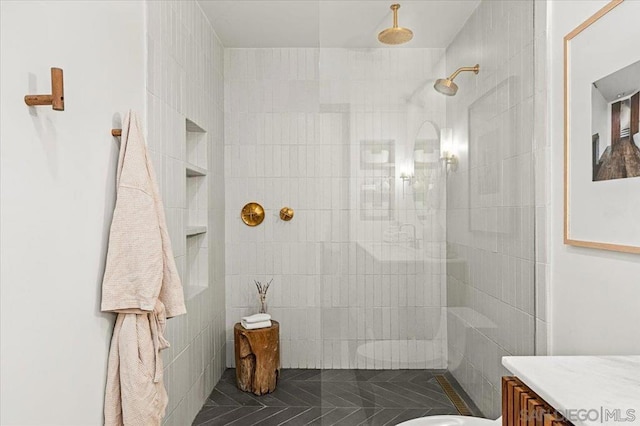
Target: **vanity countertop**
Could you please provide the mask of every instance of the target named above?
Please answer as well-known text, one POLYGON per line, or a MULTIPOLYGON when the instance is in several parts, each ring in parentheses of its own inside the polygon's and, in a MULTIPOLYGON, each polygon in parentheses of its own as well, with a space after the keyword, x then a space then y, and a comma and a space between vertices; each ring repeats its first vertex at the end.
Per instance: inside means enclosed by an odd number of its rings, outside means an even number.
POLYGON ((640 356, 527 356, 523 357, 509 356, 502 359, 503 365, 550 405, 561 413, 576 426, 615 425, 640 425, 640 356), (605 418, 604 410, 617 410, 618 420, 605 418), (636 418, 632 422, 630 413, 636 418), (636 410, 631 412, 626 410, 636 410))

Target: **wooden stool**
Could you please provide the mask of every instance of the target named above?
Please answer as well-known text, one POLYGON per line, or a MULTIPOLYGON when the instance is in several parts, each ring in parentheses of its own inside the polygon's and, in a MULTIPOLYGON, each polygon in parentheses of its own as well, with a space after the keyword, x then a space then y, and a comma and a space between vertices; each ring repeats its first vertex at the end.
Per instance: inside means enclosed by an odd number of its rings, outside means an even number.
POLYGON ((235 323, 234 330, 235 360, 237 385, 240 390, 252 392, 257 395, 261 395, 275 391, 280 368, 279 347, 279 325, 278 321, 272 321, 272 327, 253 330, 247 330, 239 323, 235 323))

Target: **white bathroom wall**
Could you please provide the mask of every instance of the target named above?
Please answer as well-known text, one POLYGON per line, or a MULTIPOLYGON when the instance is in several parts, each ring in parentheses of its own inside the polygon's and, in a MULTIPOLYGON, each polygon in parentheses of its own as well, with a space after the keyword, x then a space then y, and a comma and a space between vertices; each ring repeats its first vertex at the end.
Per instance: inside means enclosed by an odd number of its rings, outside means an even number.
POLYGON ((144 7, 141 1, 118 2, 2 1, 0 5, 0 106, 0 280, 1 374, 0 421, 1 425, 99 425, 103 423, 103 399, 107 358, 114 315, 100 313, 101 285, 109 229, 115 198, 115 174, 119 145, 110 134, 113 120, 130 108, 144 113, 144 7), (65 112, 53 111, 50 106, 28 108, 23 101, 24 94, 50 93, 50 70, 53 65, 64 70, 65 112))
POLYGON ((549 3, 549 32, 548 44, 550 63, 550 94, 548 106, 550 121, 552 156, 552 198, 553 204, 551 220, 551 282, 549 307, 551 312, 550 350, 553 355, 640 354, 640 311, 637 304, 640 299, 640 258, 636 255, 567 246, 563 244, 563 172, 564 168, 563 141, 563 37, 605 5, 607 1, 588 1, 554 1, 549 3))
MULTIPOLYGON (((536 250, 534 215, 535 205, 544 214, 546 206, 544 177, 534 179, 534 166, 544 168, 545 141, 543 122, 538 146, 534 144, 534 1, 512 1, 483 1, 447 49, 447 75, 459 67, 480 64, 480 74, 463 73, 455 81, 460 87, 456 96, 447 99, 447 126, 453 128, 454 150, 460 161, 457 169, 449 173, 447 184, 447 239, 448 247, 447 292, 448 368, 485 415, 496 419, 500 414, 501 376, 507 373, 501 365, 502 355, 534 355, 535 311, 534 286, 536 276, 545 272, 546 250, 536 250), (536 258, 540 260, 540 268, 536 269, 536 258)), ((541 248, 546 245, 541 234, 541 248)), ((545 287, 542 280, 537 286, 545 287)))
POLYGON ((224 327, 225 317, 224 230, 223 111, 223 47, 196 0, 146 1, 147 91, 149 145, 161 185, 174 252, 185 290, 187 315, 169 320, 166 336, 173 346, 164 351, 165 373, 169 402, 165 424, 179 426, 190 424, 224 370, 225 344, 224 327), (187 119, 207 133, 192 133, 201 145, 187 149, 187 119), (207 171, 207 177, 187 178, 185 168, 189 162, 207 171), (207 234, 187 238, 185 232, 189 225, 207 225, 207 234), (199 253, 200 260, 193 257, 199 253))
POLYGON ((190 223, 186 186, 186 118, 206 130, 203 147, 188 159, 209 172, 205 180, 208 191, 196 198, 197 221, 209 226, 207 234, 199 239, 207 272, 204 291, 187 294, 187 315, 169 320, 166 336, 173 346, 164 352, 166 386, 170 397, 165 424, 189 425, 224 369, 224 194, 223 149, 223 48, 196 1, 66 2, 1 2, 2 123, 1 132, 1 204, 2 394, 0 423, 10 425, 102 425, 102 408, 107 356, 114 315, 99 313, 100 291, 109 228, 115 196, 115 170, 119 146, 109 130, 120 125, 121 114, 131 108, 141 113, 165 204, 176 260, 182 277, 188 287, 189 261, 186 251, 185 226, 190 223), (49 69, 53 65, 64 69, 66 111, 55 112, 49 107, 28 108, 21 99, 26 93, 47 93, 50 89, 49 69), (46 394, 35 411, 32 407, 38 394, 46 394))
MULTIPOLYGON (((227 321, 227 366, 233 366, 233 326, 242 316, 258 311, 258 300, 253 280, 274 280, 268 295, 269 312, 281 323, 281 355, 283 368, 442 368, 446 367, 444 312, 444 201, 433 207, 422 224, 417 217, 411 183, 406 183, 403 196, 401 174, 413 172, 413 142, 423 121, 431 120, 439 127, 444 120, 444 98, 433 91, 430 82, 444 74, 444 49, 373 49, 369 51, 325 48, 285 49, 226 49, 225 54, 225 142, 227 321), (370 220, 370 214, 386 214, 384 207, 370 207, 360 191, 372 176, 391 176, 393 218, 370 220), (374 166, 361 164, 361 148, 369 141, 393 141, 393 160, 374 166), (423 240, 423 247, 414 251, 408 243, 395 244, 384 242, 385 231, 400 223, 416 226, 418 239, 423 240), (261 203, 266 209, 266 220, 256 228, 245 227, 240 218, 241 207, 252 200, 261 203), (296 210, 291 222, 282 222, 277 214, 284 205, 296 210)), ((390 190, 377 188, 380 194, 390 190)))

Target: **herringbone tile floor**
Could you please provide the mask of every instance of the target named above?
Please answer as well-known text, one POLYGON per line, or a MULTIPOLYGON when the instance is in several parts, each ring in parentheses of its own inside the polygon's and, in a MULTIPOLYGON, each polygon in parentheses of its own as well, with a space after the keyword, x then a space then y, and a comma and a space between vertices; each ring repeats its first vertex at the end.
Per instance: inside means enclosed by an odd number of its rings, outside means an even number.
POLYGON ((235 371, 228 368, 194 421, 193 426, 233 425, 242 426, 259 425, 264 426, 293 425, 394 425, 410 419, 430 415, 458 414, 456 410, 434 378, 435 374, 444 374, 442 370, 330 370, 282 369, 276 390, 269 395, 258 396, 240 391, 235 384, 235 371))

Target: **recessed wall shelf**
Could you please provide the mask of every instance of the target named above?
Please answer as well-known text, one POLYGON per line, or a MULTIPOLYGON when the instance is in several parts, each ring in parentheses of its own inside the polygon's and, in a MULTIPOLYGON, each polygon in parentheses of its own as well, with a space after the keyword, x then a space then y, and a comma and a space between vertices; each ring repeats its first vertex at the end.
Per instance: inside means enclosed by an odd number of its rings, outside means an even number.
POLYGON ((191 164, 187 163, 186 168, 186 176, 189 177, 199 177, 206 176, 207 172, 208 171, 204 168, 191 164))
POLYGON ((203 226, 187 226, 186 231, 186 236, 188 237, 203 234, 207 232, 207 226, 201 225, 203 226))
POLYGON ((209 177, 207 177, 208 157, 208 134, 204 129, 189 119, 185 119, 185 163, 187 209, 185 219, 186 227, 185 231, 186 237, 186 261, 184 283, 185 295, 188 301, 208 288, 210 275, 209 264, 209 242, 210 236, 207 231, 207 226, 209 214, 208 203, 208 197, 209 177))

